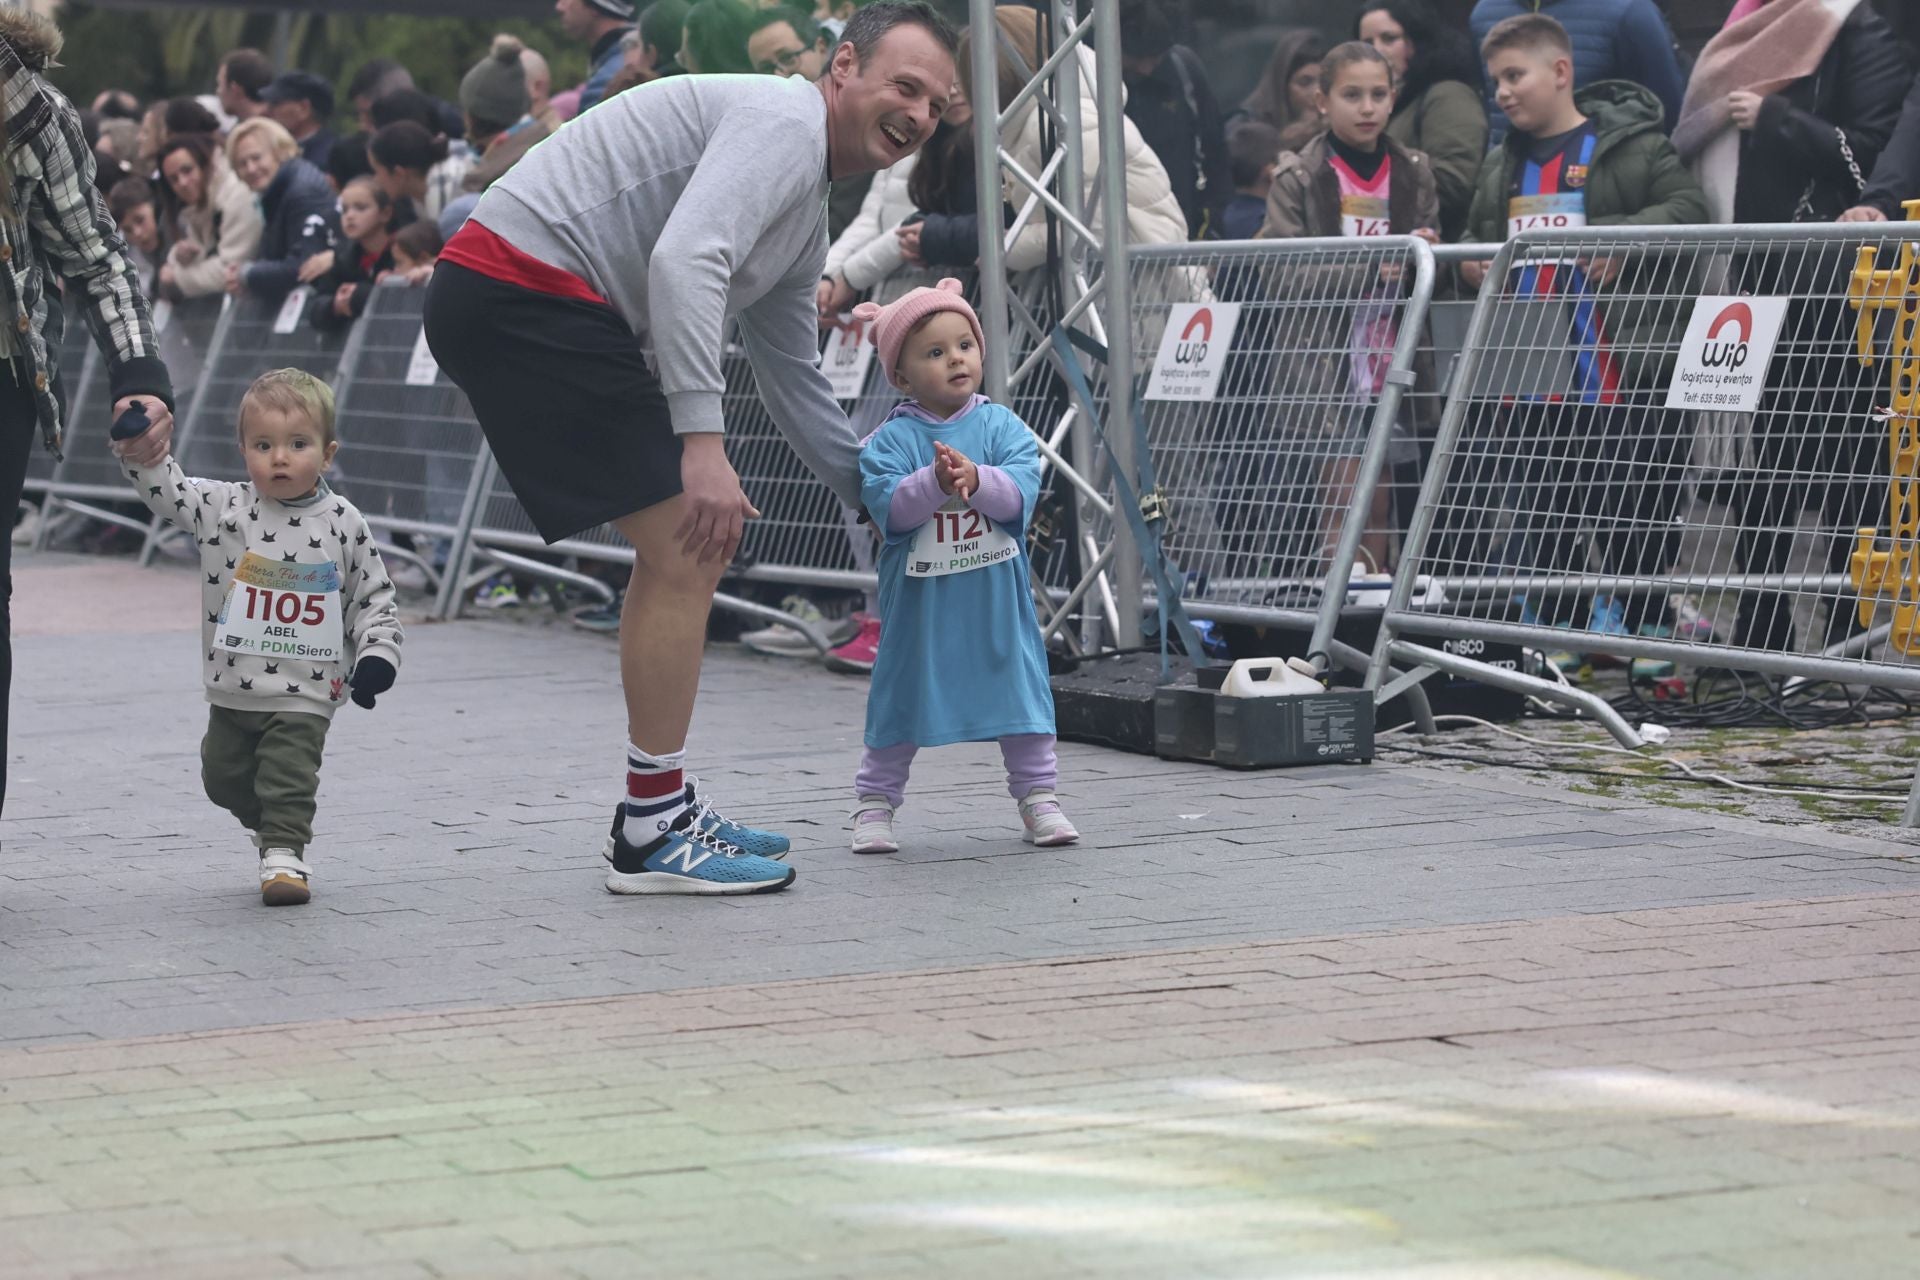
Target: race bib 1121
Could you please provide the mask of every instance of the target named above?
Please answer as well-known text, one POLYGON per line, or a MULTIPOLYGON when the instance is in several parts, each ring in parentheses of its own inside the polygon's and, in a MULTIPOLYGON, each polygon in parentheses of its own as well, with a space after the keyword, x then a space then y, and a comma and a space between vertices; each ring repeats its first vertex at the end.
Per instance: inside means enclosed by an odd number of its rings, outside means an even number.
POLYGON ((938 577, 985 568, 1013 558, 1018 552, 1018 544, 1011 536, 956 495, 947 502, 915 535, 908 558, 907 572, 910 577, 938 577))
POLYGON ((344 650, 339 570, 335 563, 274 562, 249 550, 240 563, 218 618, 214 647, 222 651, 323 662, 342 661, 344 650))

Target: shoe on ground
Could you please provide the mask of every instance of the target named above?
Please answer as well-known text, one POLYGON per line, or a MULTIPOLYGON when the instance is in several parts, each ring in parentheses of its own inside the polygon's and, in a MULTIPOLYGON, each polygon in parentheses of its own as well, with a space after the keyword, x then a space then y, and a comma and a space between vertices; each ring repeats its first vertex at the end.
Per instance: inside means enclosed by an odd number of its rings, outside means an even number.
MULTIPOLYGON (((791 840, 782 834, 749 827, 723 816, 707 801, 700 799, 697 792, 698 778, 689 776, 686 787, 686 799, 696 827, 724 844, 729 845, 743 853, 776 861, 784 861, 791 849, 791 840)), ((624 817, 624 804, 617 806, 608 837, 603 847, 603 856, 611 863, 624 817)))
POLYGON ((434 584, 427 571, 418 563, 394 557, 387 562, 389 576, 395 587, 402 590, 417 592, 426 592, 433 589, 434 584))
POLYGON ((508 574, 501 573, 489 577, 475 591, 472 602, 475 607, 487 610, 495 610, 518 607, 522 602, 512 578, 508 574))
POLYGON ((310 867, 288 848, 266 848, 261 853, 259 865, 263 903, 269 906, 300 905, 310 900, 310 867))
POLYGON ((1040 847, 1053 847, 1074 844, 1079 838, 1079 834, 1064 814, 1054 790, 1036 789, 1019 802, 1019 810, 1024 826, 1023 839, 1028 843, 1040 847))
POLYGON ((854 823, 850 845, 851 851, 857 854, 886 854, 898 852, 899 846, 894 836, 892 825, 895 809, 885 797, 877 795, 861 796, 853 815, 854 823))
POLYGON ((573 611, 569 617, 573 625, 584 630, 600 634, 617 634, 620 625, 623 596, 618 596, 609 604, 594 604, 573 611))
POLYGON ((618 832, 614 833, 612 863, 605 883, 609 892, 621 895, 739 895, 775 892, 786 888, 796 878, 794 869, 778 861, 741 852, 694 826, 690 810, 668 832, 637 848, 618 832))
MULTIPOLYGON (((740 638, 742 644, 750 650, 769 656, 811 657, 817 652, 812 642, 802 630, 783 624, 775 624, 742 634, 740 638)), ((817 630, 824 629, 830 646, 838 646, 854 638, 858 631, 858 621, 852 617, 828 621, 814 602, 796 594, 785 597, 781 606, 782 611, 800 622, 817 630)))
POLYGON ((824 660, 828 670, 849 674, 870 674, 876 661, 882 626, 880 619, 867 615, 857 615, 859 619, 857 632, 851 639, 829 651, 824 660))
POLYGON ((38 533, 42 517, 40 509, 36 507, 23 505, 18 519, 12 529, 11 542, 13 546, 24 547, 31 545, 38 533))

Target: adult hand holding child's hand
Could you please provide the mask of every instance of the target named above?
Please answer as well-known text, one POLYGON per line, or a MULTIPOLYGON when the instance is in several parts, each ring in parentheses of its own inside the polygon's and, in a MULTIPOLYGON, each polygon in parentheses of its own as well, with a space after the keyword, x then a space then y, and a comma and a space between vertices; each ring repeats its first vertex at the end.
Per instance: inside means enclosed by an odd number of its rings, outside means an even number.
POLYGON ((958 451, 943 443, 936 443, 935 472, 942 491, 949 494, 957 494, 964 500, 969 501, 978 489, 979 479, 977 466, 958 451))

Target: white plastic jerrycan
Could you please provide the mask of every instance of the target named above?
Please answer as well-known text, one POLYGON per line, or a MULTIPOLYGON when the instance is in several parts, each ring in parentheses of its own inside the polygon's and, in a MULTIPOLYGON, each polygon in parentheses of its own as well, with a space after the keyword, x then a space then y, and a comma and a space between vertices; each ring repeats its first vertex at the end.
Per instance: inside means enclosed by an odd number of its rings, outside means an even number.
POLYGON ((1221 695, 1240 698, 1269 697, 1322 693, 1326 688, 1313 673, 1313 666, 1301 658, 1246 658, 1235 661, 1229 669, 1221 686, 1221 695))

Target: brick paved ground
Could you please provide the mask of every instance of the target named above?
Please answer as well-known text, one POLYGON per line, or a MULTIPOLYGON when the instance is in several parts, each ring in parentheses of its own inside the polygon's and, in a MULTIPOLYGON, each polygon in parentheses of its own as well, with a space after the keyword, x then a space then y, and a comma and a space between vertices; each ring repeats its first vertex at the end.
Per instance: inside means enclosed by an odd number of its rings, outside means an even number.
POLYGON ((778 817, 800 838, 794 892, 726 902, 614 900, 599 889, 597 848, 621 743, 610 644, 590 636, 487 622, 413 628, 401 685, 374 713, 343 712, 330 745, 311 907, 264 911, 238 833, 197 792, 194 598, 185 576, 37 557, 20 570, 12 777, 0 862, 0 1276, 1271 1276, 1421 1280, 1912 1276, 1920 1241, 1920 885, 1910 847, 1384 765, 1243 776, 1069 747, 1064 790, 1088 843, 1043 854, 1020 847, 990 749, 943 752, 901 817, 908 853, 858 861, 840 847, 863 688, 820 672, 715 651, 695 745, 697 766, 743 815, 778 817))

